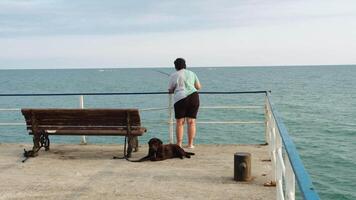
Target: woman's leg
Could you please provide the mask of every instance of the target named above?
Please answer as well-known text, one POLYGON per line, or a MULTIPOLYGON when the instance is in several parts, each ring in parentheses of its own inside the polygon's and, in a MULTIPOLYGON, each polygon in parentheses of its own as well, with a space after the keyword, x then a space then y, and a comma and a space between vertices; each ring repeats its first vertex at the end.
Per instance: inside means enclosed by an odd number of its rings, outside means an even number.
POLYGON ((182 147, 183 135, 184 130, 184 126, 185 118, 179 118, 181 119, 176 119, 176 138, 177 142, 176 144, 180 146, 181 147, 182 147))
POLYGON ((188 147, 193 147, 194 145, 194 141, 196 133, 196 120, 193 118, 187 118, 188 130, 188 147))

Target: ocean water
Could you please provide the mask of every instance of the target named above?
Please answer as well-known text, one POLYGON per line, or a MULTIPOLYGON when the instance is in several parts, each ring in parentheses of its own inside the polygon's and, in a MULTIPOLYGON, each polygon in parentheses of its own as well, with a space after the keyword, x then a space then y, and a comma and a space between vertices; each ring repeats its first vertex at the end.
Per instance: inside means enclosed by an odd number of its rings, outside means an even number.
MULTIPOLYGON (((236 91, 271 90, 273 103, 285 122, 287 128, 296 145, 303 162, 313 181, 314 185, 322 199, 356 199, 356 120, 356 66, 304 66, 286 67, 241 67, 189 68, 196 72, 203 86, 202 91, 236 91)), ((173 68, 142 68, 140 69, 68 69, 46 70, 0 70, 0 94, 12 93, 62 93, 85 92, 162 92, 167 91, 168 77, 159 71, 167 73, 173 72, 173 68)), ((201 106, 261 106, 261 109, 199 109, 198 121, 264 121, 264 95, 259 94, 229 95, 215 95, 201 94, 201 106)), ((235 124, 231 125, 211 124, 198 124, 196 144, 208 143, 264 143, 264 129, 263 124, 235 124)), ((136 96, 85 96, 85 107, 100 108, 110 107, 125 108, 138 108, 142 109, 166 107, 168 102, 167 95, 138 95, 136 96)), ((53 97, 0 97, 0 108, 51 107, 79 107, 79 96, 55 96, 53 97)), ((158 111, 141 111, 142 124, 149 129, 148 133, 139 140, 144 144, 150 137, 159 137, 168 142, 168 128, 166 123, 168 116, 167 110, 158 111)), ((31 137, 26 134, 25 126, 0 126, 0 143, 23 142, 31 143, 31 137)), ((18 111, 0 111, 0 122, 23 122, 23 118, 18 111)), ((122 137, 91 137, 87 140, 92 143, 122 143, 122 137)), ((79 137, 52 137, 51 142, 58 143, 78 143, 79 137)))

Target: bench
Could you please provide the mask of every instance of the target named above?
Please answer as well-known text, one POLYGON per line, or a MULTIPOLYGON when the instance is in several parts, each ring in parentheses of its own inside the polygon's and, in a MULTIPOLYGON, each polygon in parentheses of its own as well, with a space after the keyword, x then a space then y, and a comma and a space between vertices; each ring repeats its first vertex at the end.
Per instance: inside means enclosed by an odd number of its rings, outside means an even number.
POLYGON ((136 152, 138 149, 138 136, 142 136, 147 130, 143 127, 141 127, 140 117, 138 109, 53 109, 20 109, 26 121, 27 129, 30 135, 33 135, 33 142, 34 144, 31 153, 34 154, 28 156, 37 156, 37 153, 43 146, 48 152, 50 144, 49 135, 72 135, 101 136, 125 136, 125 147, 124 152, 128 152, 125 156, 130 157, 134 147, 136 152), (126 138, 127 140, 127 150, 126 147, 126 138))

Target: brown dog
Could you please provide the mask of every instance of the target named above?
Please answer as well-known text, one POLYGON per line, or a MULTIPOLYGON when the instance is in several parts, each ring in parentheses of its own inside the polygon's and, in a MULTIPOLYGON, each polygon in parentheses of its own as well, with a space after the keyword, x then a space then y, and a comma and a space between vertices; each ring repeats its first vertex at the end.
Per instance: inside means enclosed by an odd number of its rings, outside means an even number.
POLYGON ((136 162, 139 162, 147 160, 155 161, 159 161, 172 158, 179 158, 183 159, 184 157, 188 158, 192 157, 190 156, 195 154, 191 152, 187 152, 179 146, 175 144, 163 144, 163 143, 160 139, 156 138, 151 138, 148 143, 149 147, 148 155, 146 157, 142 158, 136 162))

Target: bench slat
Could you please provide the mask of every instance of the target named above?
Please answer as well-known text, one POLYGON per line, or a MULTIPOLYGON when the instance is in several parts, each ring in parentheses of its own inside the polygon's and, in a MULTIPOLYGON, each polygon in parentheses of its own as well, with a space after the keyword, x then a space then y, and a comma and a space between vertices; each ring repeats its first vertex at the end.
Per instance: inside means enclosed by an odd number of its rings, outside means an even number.
MULTIPOLYGON (((95 126, 99 125, 104 126, 126 126, 128 122, 116 119, 110 119, 102 118, 97 120, 93 119, 75 119, 71 120, 63 119, 45 119, 47 120, 41 119, 37 120, 37 123, 41 125, 53 125, 53 124, 57 125, 61 125, 66 126, 64 125, 71 126, 95 126)), ((139 126, 142 124, 138 121, 133 121, 136 119, 132 119, 131 123, 131 126, 139 126)), ((32 124, 31 120, 26 120, 26 124, 32 124)))
MULTIPOLYGON (((67 129, 49 129, 45 132, 49 135, 78 135, 97 136, 125 136, 127 133, 127 131, 122 129, 118 129, 116 130, 112 129, 108 129, 88 130, 83 130, 77 129, 79 130, 67 129)), ((142 136, 146 131, 146 129, 145 128, 141 128, 139 129, 135 129, 131 130, 131 136, 142 136)), ((28 133, 31 135, 33 135, 32 131, 28 133)))
POLYGON ((31 118, 32 114, 35 114, 37 119, 38 123, 63 123, 63 124, 67 123, 69 124, 81 122, 83 124, 93 124, 100 123, 98 124, 115 123, 121 123, 126 124, 127 112, 131 113, 130 114, 131 123, 138 125, 140 124, 140 118, 138 110, 132 109, 125 110, 123 109, 22 109, 22 113, 25 116, 26 122, 31 122, 31 118))

